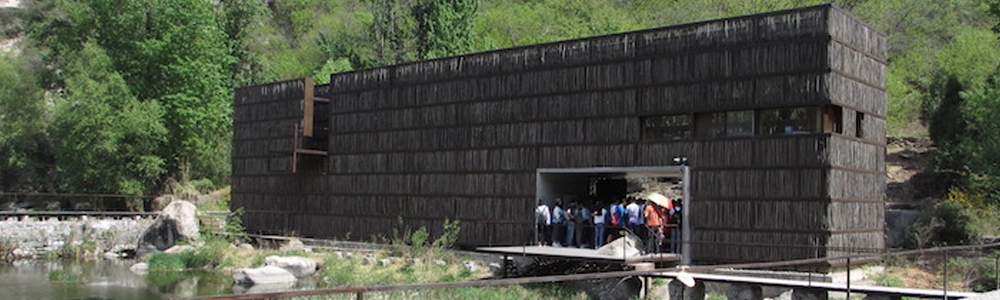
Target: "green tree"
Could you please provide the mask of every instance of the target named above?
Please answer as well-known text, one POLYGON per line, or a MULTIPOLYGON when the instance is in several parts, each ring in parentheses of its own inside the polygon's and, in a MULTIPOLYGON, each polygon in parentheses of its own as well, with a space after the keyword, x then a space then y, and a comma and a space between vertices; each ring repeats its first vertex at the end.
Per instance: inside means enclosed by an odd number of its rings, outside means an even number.
POLYGON ((125 81, 114 69, 112 61, 101 48, 93 44, 84 44, 82 49, 68 58, 66 73, 66 97, 56 100, 51 134, 53 138, 58 174, 67 189, 82 192, 139 195, 152 191, 161 175, 165 173, 165 161, 157 153, 167 139, 167 130, 161 123, 164 112, 157 101, 140 101, 133 95, 125 81))
POLYGON ((158 100, 165 109, 165 124, 170 132, 170 139, 161 155, 168 160, 171 173, 184 179, 190 176, 195 178, 208 177, 219 184, 229 173, 227 160, 231 122, 231 89, 229 68, 236 61, 230 54, 225 32, 219 28, 213 3, 205 0, 152 0, 138 1, 97 0, 88 2, 96 18, 95 40, 105 49, 137 98, 158 100))
POLYGON ((32 185, 37 186, 46 172, 49 158, 45 133, 47 117, 43 100, 43 90, 37 85, 34 74, 23 61, 16 57, 0 53, 0 82, 5 83, 0 86, 0 191, 7 191, 24 188, 32 185))
POLYGON ((261 1, 253 0, 219 0, 219 25, 225 33, 230 56, 234 58, 229 71, 233 87, 255 84, 262 80, 263 64, 259 53, 252 51, 251 46, 252 38, 264 25, 265 18, 270 16, 267 8, 261 1))
POLYGON ((420 0, 413 8, 413 14, 416 21, 416 44, 417 54, 420 59, 429 59, 468 53, 471 49, 474 39, 473 26, 478 7, 478 0, 420 0))
POLYGON ((377 66, 393 65, 413 60, 411 50, 413 26, 413 21, 409 13, 410 9, 410 4, 408 0, 363 0, 372 17, 370 28, 368 32, 368 40, 374 47, 377 66))

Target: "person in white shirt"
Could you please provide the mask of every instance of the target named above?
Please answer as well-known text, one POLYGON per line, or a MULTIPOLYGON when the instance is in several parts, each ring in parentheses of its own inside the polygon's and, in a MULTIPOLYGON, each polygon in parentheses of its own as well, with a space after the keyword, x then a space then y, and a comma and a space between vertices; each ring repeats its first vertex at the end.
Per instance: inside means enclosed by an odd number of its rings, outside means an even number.
POLYGON ((549 207, 545 204, 543 200, 539 199, 539 204, 535 211, 536 219, 536 232, 538 241, 536 242, 541 246, 548 245, 550 237, 551 225, 552 222, 549 207))

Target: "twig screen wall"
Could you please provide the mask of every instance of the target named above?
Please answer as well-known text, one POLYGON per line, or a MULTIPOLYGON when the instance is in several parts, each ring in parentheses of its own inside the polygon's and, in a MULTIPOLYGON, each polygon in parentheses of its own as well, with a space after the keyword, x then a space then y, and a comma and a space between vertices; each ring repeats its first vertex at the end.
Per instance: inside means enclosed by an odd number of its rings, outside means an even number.
POLYGON ((247 208, 246 223, 251 230, 319 237, 368 240, 373 236, 389 236, 399 217, 411 228, 425 226, 437 235, 445 218, 462 220, 461 245, 523 244, 531 242, 536 169, 669 165, 673 156, 687 156, 695 171, 692 182, 695 203, 691 210, 695 261, 758 261, 838 255, 831 247, 882 248, 886 95, 885 84, 885 38, 837 7, 828 5, 452 57, 332 75, 330 85, 315 89, 329 100, 329 152, 325 175, 267 173, 262 151, 275 147, 258 138, 264 128, 283 121, 284 109, 299 110, 302 89, 294 81, 242 88, 237 93, 234 158, 233 205, 247 208), (797 107, 842 109, 839 131, 709 138, 691 134, 675 139, 644 139, 642 120, 657 116, 698 114, 797 107), (864 113, 864 135, 856 138, 855 117, 864 113))

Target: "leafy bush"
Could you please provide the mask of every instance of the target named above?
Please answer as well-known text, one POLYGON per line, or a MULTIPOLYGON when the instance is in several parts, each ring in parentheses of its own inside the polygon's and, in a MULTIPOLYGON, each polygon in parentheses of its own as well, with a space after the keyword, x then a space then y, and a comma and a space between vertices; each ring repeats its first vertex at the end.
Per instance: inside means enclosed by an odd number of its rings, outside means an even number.
POLYGON ((159 253, 151 255, 147 260, 150 272, 167 271, 175 271, 189 269, 206 267, 212 265, 214 261, 212 256, 212 252, 194 251, 190 251, 175 254, 159 253))
POLYGON ((923 212, 921 217, 914 226, 914 236, 916 246, 921 248, 931 245, 949 245, 964 244, 978 240, 978 232, 973 223, 974 216, 970 214, 970 211, 956 201, 946 200, 923 207, 923 212))
POLYGON ((458 239, 460 234, 461 229, 459 220, 450 221, 446 218, 443 224, 443 231, 442 235, 433 242, 432 246, 437 249, 447 249, 453 247, 455 243, 458 239))
POLYGON ((5 240, 0 240, 0 262, 9 262, 15 259, 15 257, 13 252, 19 245, 17 242, 5 240))
POLYGON ((422 256, 425 252, 425 250, 428 245, 428 240, 430 235, 426 228, 422 226, 417 231, 413 232, 410 236, 410 242, 411 247, 410 251, 410 255, 416 257, 422 256))

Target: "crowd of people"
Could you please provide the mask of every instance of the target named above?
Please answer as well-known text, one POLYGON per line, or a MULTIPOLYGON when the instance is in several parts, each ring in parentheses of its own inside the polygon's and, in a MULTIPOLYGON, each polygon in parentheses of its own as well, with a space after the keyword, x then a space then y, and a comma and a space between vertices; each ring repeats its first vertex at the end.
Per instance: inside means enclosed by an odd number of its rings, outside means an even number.
POLYGON ((630 233, 644 241, 645 246, 644 253, 677 252, 677 243, 670 241, 679 240, 680 209, 680 201, 674 199, 659 203, 650 200, 631 197, 627 197, 607 203, 591 199, 585 203, 574 200, 565 205, 560 197, 548 203, 543 199, 539 199, 539 204, 535 209, 538 244, 560 247, 598 248, 608 242, 630 233), (665 245, 670 249, 664 249, 665 245))

